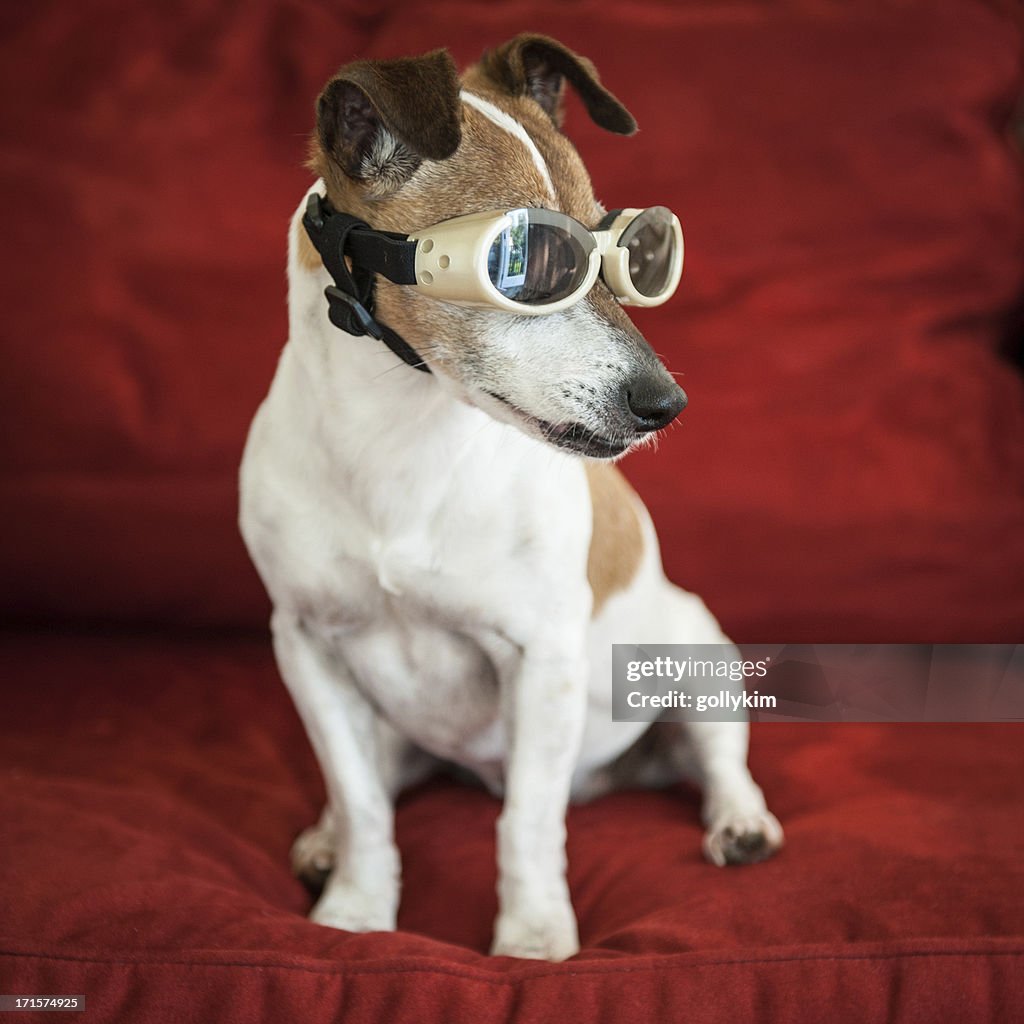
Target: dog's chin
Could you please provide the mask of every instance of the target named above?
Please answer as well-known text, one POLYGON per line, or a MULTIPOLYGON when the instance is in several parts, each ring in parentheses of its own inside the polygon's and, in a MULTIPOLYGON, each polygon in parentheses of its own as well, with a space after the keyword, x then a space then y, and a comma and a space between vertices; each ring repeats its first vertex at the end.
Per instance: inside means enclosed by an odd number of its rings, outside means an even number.
POLYGON ((615 440, 603 436, 580 424, 563 424, 552 426, 539 421, 545 441, 560 449, 582 456, 595 459, 615 459, 625 454, 635 442, 615 440))
POLYGON ((578 422, 554 422, 532 415, 497 393, 487 392, 486 397, 495 401, 494 407, 488 402, 484 410, 496 418, 519 428, 526 434, 561 450, 592 459, 615 459, 623 455, 645 435, 623 437, 609 433, 602 433, 578 422))

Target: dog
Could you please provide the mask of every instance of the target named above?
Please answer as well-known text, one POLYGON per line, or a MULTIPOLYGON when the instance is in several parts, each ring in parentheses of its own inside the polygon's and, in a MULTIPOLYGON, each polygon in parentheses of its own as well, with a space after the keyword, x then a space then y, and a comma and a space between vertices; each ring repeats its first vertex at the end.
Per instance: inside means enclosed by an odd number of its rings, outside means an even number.
POLYGON ((608 217, 637 218, 637 211, 609 215, 597 201, 582 159, 561 130, 565 90, 571 85, 596 124, 623 136, 636 130, 631 114, 604 86, 591 63, 551 38, 526 33, 489 52, 460 77, 446 50, 402 60, 356 62, 341 69, 318 97, 310 165, 317 178, 291 220, 288 255, 289 335, 268 395, 252 422, 241 469, 240 527, 271 600, 274 654, 323 771, 328 801, 319 822, 295 840, 292 866, 301 877, 327 879, 310 915, 319 924, 357 932, 395 929, 401 868, 393 836, 394 796, 442 762, 466 769, 504 801, 497 829, 498 907, 492 954, 562 961, 579 951, 578 930, 566 882, 565 816, 569 799, 589 799, 616 784, 676 780, 689 763, 703 788, 704 853, 717 866, 763 859, 781 846, 783 833, 746 766, 745 722, 661 723, 653 740, 648 723, 612 722, 610 682, 612 643, 729 643, 703 601, 666 581, 651 518, 613 462, 669 425, 686 404, 684 394, 622 309, 609 280, 624 274, 608 217), (540 312, 521 303, 545 300, 496 285, 522 271, 512 227, 482 256, 480 223, 518 209, 547 248, 529 253, 550 297, 575 288, 540 312), (462 259, 465 275, 440 296, 430 288, 462 259), (432 224, 448 242, 428 245, 432 224))

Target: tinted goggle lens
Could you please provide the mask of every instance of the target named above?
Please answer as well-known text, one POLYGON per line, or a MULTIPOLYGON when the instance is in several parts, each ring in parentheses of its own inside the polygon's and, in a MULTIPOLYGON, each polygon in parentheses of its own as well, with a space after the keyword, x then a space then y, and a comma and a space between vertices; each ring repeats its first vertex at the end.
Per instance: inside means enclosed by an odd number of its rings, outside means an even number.
POLYGON ((629 253, 628 265, 630 278, 634 288, 642 295, 653 298, 662 294, 668 286, 674 265, 677 245, 673 214, 666 207, 651 207, 644 210, 627 225, 617 244, 628 249, 629 253))
POLYGON ((582 286, 588 275, 590 256, 596 245, 591 234, 570 218, 553 216, 547 211, 536 209, 509 210, 507 215, 511 223, 496 236, 488 251, 487 270, 491 282, 499 293, 509 300, 526 305, 544 305, 557 302, 573 294, 582 286))
MULTIPOLYGON (((594 236, 574 220, 546 210, 523 208, 507 212, 510 224, 495 237, 488 252, 487 270, 492 285, 505 298, 524 305, 541 306, 561 301, 580 289, 588 276, 590 255, 595 247, 594 236)), ((628 271, 631 284, 640 295, 654 299, 664 294, 671 282, 676 264, 678 244, 673 213, 665 207, 649 207, 629 222, 615 244, 628 250, 628 271)))

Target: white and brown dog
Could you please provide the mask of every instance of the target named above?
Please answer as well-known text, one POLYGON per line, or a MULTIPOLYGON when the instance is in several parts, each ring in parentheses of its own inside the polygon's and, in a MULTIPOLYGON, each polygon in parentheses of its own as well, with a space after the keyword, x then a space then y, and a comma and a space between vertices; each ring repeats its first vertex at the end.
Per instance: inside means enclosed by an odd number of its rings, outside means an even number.
MULTIPOLYGON (((350 337, 330 323, 324 292, 332 282, 302 226, 305 198, 291 224, 288 261, 290 334, 270 390, 252 425, 241 473, 241 529, 274 604, 272 627, 276 658, 322 767, 328 798, 321 820, 296 840, 292 861, 302 876, 329 874, 311 918, 352 932, 395 928, 401 870, 393 836, 393 797, 440 760, 465 767, 505 799, 497 835, 499 906, 493 953, 558 960, 578 951, 577 927, 565 878, 565 814, 568 800, 592 796, 618 781, 617 766, 634 782, 678 778, 684 764, 694 765, 704 789, 705 853, 717 865, 758 860, 780 847, 783 833, 747 770, 745 723, 662 724, 657 744, 642 740, 648 725, 611 721, 612 643, 728 643, 702 601, 665 580, 654 530, 644 507, 609 460, 649 438, 681 411, 686 398, 601 281, 573 306, 547 316, 524 316, 437 301, 417 290, 378 280, 375 313, 426 362, 431 374, 410 370, 378 340, 350 337)), ((314 192, 377 229, 404 233, 468 213, 530 206, 561 211, 592 227, 605 216, 579 155, 559 129, 565 81, 574 85, 595 122, 625 135, 636 127, 631 116, 602 85, 590 63, 544 36, 518 36, 458 77, 445 51, 407 60, 359 62, 342 69, 319 96, 313 152, 314 192)))

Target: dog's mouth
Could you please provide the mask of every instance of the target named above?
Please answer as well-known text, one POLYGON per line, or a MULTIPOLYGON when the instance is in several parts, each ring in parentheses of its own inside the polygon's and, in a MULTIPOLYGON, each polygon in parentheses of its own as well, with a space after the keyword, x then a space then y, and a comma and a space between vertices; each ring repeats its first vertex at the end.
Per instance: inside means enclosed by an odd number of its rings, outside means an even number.
POLYGON ((561 449, 580 455, 592 458, 608 459, 622 455, 634 441, 607 437, 579 422, 553 423, 532 415, 514 404, 506 397, 494 392, 487 392, 488 396, 498 401, 515 414, 516 418, 533 433, 539 434, 545 441, 561 449))

